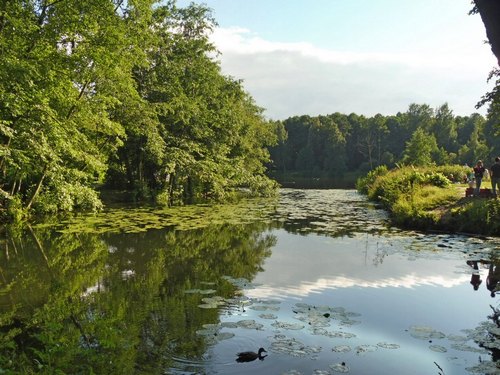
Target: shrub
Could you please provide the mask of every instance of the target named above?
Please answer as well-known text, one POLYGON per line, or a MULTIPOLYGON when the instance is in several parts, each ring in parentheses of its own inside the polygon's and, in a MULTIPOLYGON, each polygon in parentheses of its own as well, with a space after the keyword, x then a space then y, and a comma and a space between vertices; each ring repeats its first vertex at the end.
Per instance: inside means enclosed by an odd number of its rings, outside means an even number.
POLYGON ((468 176, 471 172, 471 167, 460 165, 445 165, 439 166, 432 169, 436 171, 435 172, 443 174, 445 177, 453 183, 462 183, 466 181, 468 176))
POLYGON ((98 196, 98 193, 89 187, 77 183, 73 184, 64 182, 50 186, 41 192, 33 206, 34 212, 41 215, 51 214, 63 212, 71 212, 75 210, 90 211, 95 212, 101 210, 103 206, 98 196))
POLYGON ((374 184, 376 180, 379 176, 383 176, 387 174, 388 170, 387 166, 383 165, 381 165, 372 170, 364 177, 359 178, 356 183, 356 188, 359 192, 364 194, 368 194, 368 190, 370 186, 374 184))

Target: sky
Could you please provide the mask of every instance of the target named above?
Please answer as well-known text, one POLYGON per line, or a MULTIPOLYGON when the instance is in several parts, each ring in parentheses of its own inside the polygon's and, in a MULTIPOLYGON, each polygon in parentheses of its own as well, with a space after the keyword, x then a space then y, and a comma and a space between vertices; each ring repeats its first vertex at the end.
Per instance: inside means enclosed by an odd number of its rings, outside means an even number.
MULTIPOLYGON (((219 58, 223 74, 243 80, 243 85, 259 106, 265 109, 264 114, 269 119, 282 120, 295 115, 324 115, 336 112, 369 116, 377 114, 390 115, 406 111, 411 103, 427 104, 435 108, 447 103, 455 115, 469 115, 475 112, 486 113, 486 107, 476 111, 475 105, 493 85, 487 83, 488 74, 497 63, 487 43, 484 26, 479 15, 467 15, 472 7, 470 0, 204 0, 195 2, 212 8, 218 26, 210 37, 221 54, 219 58)), ((177 0, 178 6, 185 6, 194 1, 177 0)))

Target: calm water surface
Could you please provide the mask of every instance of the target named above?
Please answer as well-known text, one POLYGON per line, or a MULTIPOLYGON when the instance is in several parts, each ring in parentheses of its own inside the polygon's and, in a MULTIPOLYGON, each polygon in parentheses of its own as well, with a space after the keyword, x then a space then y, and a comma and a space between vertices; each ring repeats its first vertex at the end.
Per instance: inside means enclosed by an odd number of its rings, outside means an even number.
POLYGON ((284 189, 278 200, 254 200, 235 205, 186 207, 157 211, 150 209, 111 210, 96 217, 86 217, 55 225, 38 225, 23 232, 11 232, 1 241, 0 262, 0 373, 182 374, 447 374, 496 373, 500 331, 491 317, 498 306, 495 285, 500 278, 499 239, 402 231, 388 226, 386 215, 352 190, 300 190, 284 189), (256 350, 261 346, 268 351, 264 359, 237 364, 236 352, 256 350))

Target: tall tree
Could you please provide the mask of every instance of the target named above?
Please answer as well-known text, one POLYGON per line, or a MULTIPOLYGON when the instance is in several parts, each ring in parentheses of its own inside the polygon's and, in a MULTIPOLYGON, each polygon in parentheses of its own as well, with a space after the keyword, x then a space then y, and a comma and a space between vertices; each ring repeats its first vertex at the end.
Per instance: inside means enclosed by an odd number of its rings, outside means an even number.
POLYGON ((428 133, 422 128, 418 128, 413 134, 410 140, 407 142, 402 161, 407 164, 418 166, 423 166, 431 164, 433 161, 432 155, 438 150, 437 143, 434 135, 428 133))
POLYGON ((441 106, 435 111, 435 120, 433 126, 433 132, 436 137, 437 142, 439 147, 445 148, 448 152, 457 152, 457 136, 458 138, 457 126, 453 112, 449 107, 447 103, 446 103, 441 106))

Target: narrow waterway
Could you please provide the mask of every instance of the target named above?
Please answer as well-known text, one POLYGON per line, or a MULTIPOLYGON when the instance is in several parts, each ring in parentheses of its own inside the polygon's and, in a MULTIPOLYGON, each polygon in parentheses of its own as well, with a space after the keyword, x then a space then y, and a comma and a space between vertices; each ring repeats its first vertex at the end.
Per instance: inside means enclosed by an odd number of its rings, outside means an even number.
POLYGON ((491 317, 498 306, 497 283, 500 279, 499 239, 445 234, 427 234, 390 228, 386 214, 352 190, 311 190, 283 189, 278 200, 251 200, 231 205, 201 205, 159 210, 151 208, 111 209, 97 216, 85 216, 62 223, 37 225, 22 232, 10 232, 1 240, 0 265, 0 373, 43 372, 47 373, 150 374, 443 374, 500 373, 496 368, 500 331, 491 317), (238 351, 256 351, 263 346, 266 357, 242 363, 236 361, 238 351))

